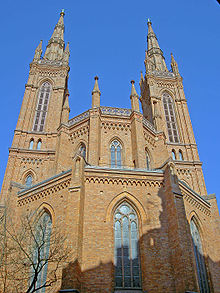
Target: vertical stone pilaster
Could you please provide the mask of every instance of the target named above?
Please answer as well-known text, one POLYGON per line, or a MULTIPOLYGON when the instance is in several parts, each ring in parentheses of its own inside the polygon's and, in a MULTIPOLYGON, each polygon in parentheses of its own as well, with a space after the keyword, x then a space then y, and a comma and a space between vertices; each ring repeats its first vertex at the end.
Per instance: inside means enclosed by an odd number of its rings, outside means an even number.
POLYGON ((134 111, 133 111, 131 115, 131 135, 132 151, 132 155, 134 164, 136 168, 146 168, 146 158, 145 149, 144 147, 145 143, 143 129, 143 117, 141 113, 134 111))
POLYGON ((89 134, 88 153, 88 163, 95 166, 99 165, 100 149, 100 110, 99 108, 95 108, 90 110, 90 121, 89 134))

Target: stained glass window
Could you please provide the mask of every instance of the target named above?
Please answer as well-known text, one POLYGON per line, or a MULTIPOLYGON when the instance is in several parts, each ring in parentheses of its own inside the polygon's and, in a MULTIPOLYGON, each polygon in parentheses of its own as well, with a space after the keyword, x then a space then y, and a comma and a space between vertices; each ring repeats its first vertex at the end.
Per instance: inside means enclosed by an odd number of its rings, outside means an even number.
POLYGON ((122 149, 121 145, 118 140, 114 140, 111 144, 110 148, 111 152, 111 167, 116 167, 114 168, 121 167, 122 163, 121 155, 122 149))
POLYGON ((40 89, 39 94, 37 106, 35 114, 34 124, 33 127, 33 131, 43 132, 41 131, 43 131, 46 119, 47 112, 49 101, 51 90, 51 84, 48 82, 44 82, 46 83, 43 83, 40 89))
POLYGON ((169 141, 172 142, 178 143, 179 141, 179 135, 178 133, 176 120, 174 108, 173 103, 171 96, 167 93, 164 93, 163 96, 163 102, 165 114, 166 121, 168 133, 169 141))
POLYGON ((195 221, 193 217, 190 223, 190 228, 193 242, 194 252, 196 262, 197 274, 199 283, 200 291, 202 293, 209 293, 210 291, 207 274, 204 256, 203 253, 202 244, 199 232, 195 221))
POLYGON ((114 260, 115 268, 115 288, 141 288, 140 264, 139 260, 138 229, 138 220, 137 215, 133 208, 126 202, 123 202, 117 209, 114 215, 114 234, 115 250, 114 254, 115 256, 114 260))

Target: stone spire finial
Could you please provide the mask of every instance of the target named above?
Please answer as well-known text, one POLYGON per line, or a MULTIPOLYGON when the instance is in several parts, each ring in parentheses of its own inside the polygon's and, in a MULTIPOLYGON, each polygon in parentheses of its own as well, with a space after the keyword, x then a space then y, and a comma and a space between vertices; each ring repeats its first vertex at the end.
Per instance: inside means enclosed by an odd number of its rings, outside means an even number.
POLYGON ((171 65, 172 71, 175 75, 179 75, 179 71, 177 63, 174 58, 173 54, 171 52, 171 65))
POLYGON ((136 91, 135 86, 134 87, 135 81, 133 80, 131 80, 132 87, 131 88, 131 98, 133 96, 137 96, 138 98, 138 95, 136 91))
POLYGON ((42 40, 41 40, 35 51, 35 52, 34 56, 33 61, 37 61, 40 60, 42 52, 42 40))
POLYGON ((131 93, 130 97, 131 101, 132 111, 138 111, 138 112, 140 111, 139 106, 139 100, 138 102, 139 97, 137 93, 134 85, 135 81, 133 79, 131 82, 132 86, 131 89, 131 93))
POLYGON ((99 80, 98 76, 95 76, 95 82, 94 87, 92 93, 92 108, 100 107, 100 97, 101 93, 99 89, 98 82, 98 78, 99 80))
POLYGON ((60 14, 60 18, 59 18, 58 22, 55 27, 52 35, 51 38, 48 43, 44 57, 44 59, 52 61, 57 60, 61 60, 63 56, 64 46, 65 46, 64 41, 64 16, 65 14, 63 9, 60 14))
POLYGON ((97 93, 101 94, 100 89, 99 91, 98 80, 99 79, 98 76, 95 76, 94 78, 95 82, 94 87, 92 93, 99 92, 97 93))
POLYGON ((162 50, 160 48, 158 43, 157 38, 152 28, 152 24, 149 18, 147 23, 148 25, 147 45, 147 53, 145 59, 145 66, 148 65, 148 70, 168 71, 166 65, 162 50))

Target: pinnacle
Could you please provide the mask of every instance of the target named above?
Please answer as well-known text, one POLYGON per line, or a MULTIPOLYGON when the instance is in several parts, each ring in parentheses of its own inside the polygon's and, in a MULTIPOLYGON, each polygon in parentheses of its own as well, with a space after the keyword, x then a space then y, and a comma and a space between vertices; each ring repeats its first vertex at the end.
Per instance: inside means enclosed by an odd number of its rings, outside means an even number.
POLYGON ((133 96, 137 96, 138 98, 138 94, 137 93, 134 85, 135 81, 133 79, 131 82, 132 86, 131 91, 131 98, 133 96))
POLYGON ((99 91, 98 80, 99 79, 98 76, 96 76, 94 77, 95 81, 94 87, 92 93, 93 93, 97 92, 101 94, 100 89, 99 91))

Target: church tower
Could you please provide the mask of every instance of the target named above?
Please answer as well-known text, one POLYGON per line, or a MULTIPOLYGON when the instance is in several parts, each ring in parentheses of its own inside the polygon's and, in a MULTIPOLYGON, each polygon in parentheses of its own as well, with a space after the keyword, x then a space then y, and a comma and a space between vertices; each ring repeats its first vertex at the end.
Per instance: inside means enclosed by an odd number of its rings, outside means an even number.
POLYGON ((158 43, 157 38, 153 30, 151 21, 148 18, 148 23, 147 48, 144 62, 146 71, 145 77, 141 74, 140 86, 141 90, 141 96, 140 100, 142 105, 143 116, 153 124, 157 131, 162 131, 165 135, 165 142, 169 155, 175 162, 178 174, 183 181, 190 186, 197 192, 202 195, 206 194, 206 189, 202 169, 202 164, 199 159, 198 151, 193 131, 183 87, 182 78, 179 72, 177 63, 174 58, 173 54, 171 52, 171 70, 168 70, 163 53, 158 43))
MULTIPOLYGON (((34 231, 29 238, 35 241, 27 241, 30 265, 27 269, 26 253, 20 263, 19 272, 27 271, 27 278, 14 278, 13 273, 7 283, 14 293, 15 284, 21 288, 19 292, 24 292, 32 279, 40 293, 65 293, 69 292, 82 293, 126 293, 162 293, 166 292, 181 293, 194 292, 207 293, 220 292, 220 238, 219 215, 215 195, 207 195, 203 174, 185 97, 182 80, 177 63, 171 53, 171 71, 168 67, 149 19, 148 21, 147 49, 144 62, 146 73, 141 73, 140 88, 140 98, 135 87, 135 81, 131 80, 130 109, 101 106, 101 85, 96 75, 91 97, 91 108, 70 119, 68 82, 69 66, 69 44, 64 44, 64 11, 60 11, 60 17, 46 48, 42 56, 42 40, 37 47, 32 61, 21 108, 9 156, 1 193, 0 210, 6 210, 8 197, 10 201, 9 211, 16 227, 20 228, 20 223, 23 215, 29 215, 31 219, 29 227, 34 231), (70 250, 70 254, 63 261, 56 257, 53 263, 48 259, 52 245, 52 232, 57 236, 57 230, 63 233, 62 244, 70 250), (37 243, 40 236, 43 244, 39 250, 31 243, 37 243), (35 274, 34 267, 42 269, 40 275, 35 274), (50 279, 52 283, 48 288, 42 288, 50 279), (42 257, 44 262, 43 266, 36 262, 42 257), (41 225, 44 233, 38 232, 41 225)), ((1 285, 4 274, 0 274, 0 292, 1 285)))
POLYGON ((9 158, 2 190, 3 194, 8 190, 10 180, 18 182, 22 185, 33 184, 44 179, 55 172, 54 168, 55 152, 57 144, 57 130, 60 124, 68 121, 70 112, 68 100, 69 93, 68 88, 69 58, 69 42, 65 47, 64 36, 64 10, 61 11, 60 17, 46 48, 45 54, 42 57, 42 42, 41 40, 35 51, 34 58, 30 65, 29 77, 26 85, 22 104, 16 128, 12 145, 9 151, 9 158))

